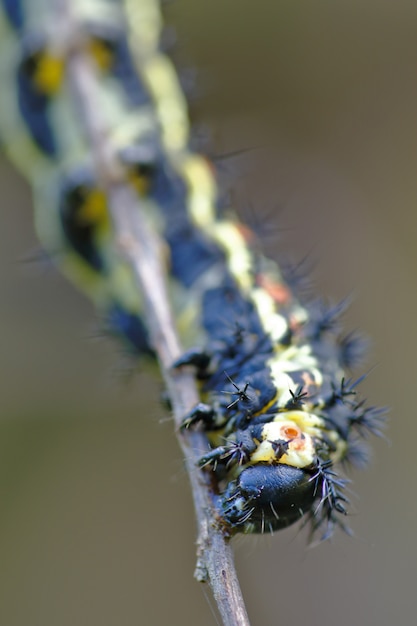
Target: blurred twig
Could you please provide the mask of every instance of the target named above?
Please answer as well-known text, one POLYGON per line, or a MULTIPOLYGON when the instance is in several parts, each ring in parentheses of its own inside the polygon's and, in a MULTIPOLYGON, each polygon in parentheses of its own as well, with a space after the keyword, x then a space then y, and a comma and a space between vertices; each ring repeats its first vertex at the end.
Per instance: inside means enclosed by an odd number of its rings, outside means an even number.
POLYGON ((146 318, 152 344, 156 352, 173 407, 178 439, 184 455, 193 495, 198 527, 196 579, 209 583, 225 626, 250 626, 236 573, 231 546, 219 525, 208 474, 195 469, 199 457, 206 449, 206 439, 202 433, 192 432, 183 435, 179 429, 182 418, 198 401, 198 394, 193 377, 188 372, 173 372, 170 366, 180 355, 181 351, 168 301, 160 252, 159 240, 149 228, 140 208, 140 204, 132 189, 124 182, 106 132, 106 121, 100 114, 100 105, 97 96, 98 79, 89 57, 79 36, 75 17, 71 13, 71 0, 53 0, 63 32, 59 38, 60 42, 66 42, 67 68, 68 79, 77 110, 84 126, 99 179, 107 192, 115 233, 115 247, 123 260, 130 266, 144 300, 146 318))

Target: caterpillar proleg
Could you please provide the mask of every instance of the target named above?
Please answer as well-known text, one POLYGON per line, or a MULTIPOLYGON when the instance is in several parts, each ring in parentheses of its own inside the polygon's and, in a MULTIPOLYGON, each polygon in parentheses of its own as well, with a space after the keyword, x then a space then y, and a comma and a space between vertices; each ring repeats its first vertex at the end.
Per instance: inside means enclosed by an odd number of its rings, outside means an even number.
POLYGON ((3 102, 0 128, 5 150, 30 181, 34 189, 36 227, 43 247, 64 273, 93 300, 102 316, 138 356, 154 352, 131 269, 118 252, 108 190, 111 181, 125 185, 137 201, 148 225, 165 245, 165 262, 176 323, 185 351, 172 368, 192 367, 199 382, 200 402, 183 419, 182 430, 202 429, 207 437, 207 448, 198 465, 213 478, 218 519, 226 534, 275 532, 302 519, 321 540, 330 537, 337 526, 347 530, 346 481, 338 471, 342 461, 355 461, 359 441, 370 433, 378 434, 383 422, 383 410, 367 406, 356 394, 361 379, 349 378, 357 350, 355 339, 341 337, 336 324, 343 307, 327 309, 318 304, 301 304, 277 265, 253 252, 250 231, 231 213, 218 210, 218 188, 211 164, 189 149, 189 128, 186 106, 173 65, 158 48, 162 21, 157 0, 93 0, 70 2, 71 19, 58 30, 53 12, 66 3, 43 0, 3 1, 0 23, 3 102), (73 98, 69 59, 80 46, 97 79, 97 99, 109 154, 98 168, 73 98))

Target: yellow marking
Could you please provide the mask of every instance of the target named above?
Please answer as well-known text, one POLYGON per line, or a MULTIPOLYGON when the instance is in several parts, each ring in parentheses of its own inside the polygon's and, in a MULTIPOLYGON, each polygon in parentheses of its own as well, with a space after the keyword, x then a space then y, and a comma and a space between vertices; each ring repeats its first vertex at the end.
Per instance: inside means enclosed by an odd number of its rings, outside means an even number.
POLYGON ((316 454, 313 438, 293 421, 289 420, 284 421, 276 421, 265 424, 262 431, 263 440, 250 458, 250 463, 255 464, 261 462, 276 463, 276 462, 302 468, 311 465, 314 461, 316 454), (282 440, 289 443, 287 452, 277 459, 272 442, 282 440))
POLYGON ((187 181, 190 187, 189 198, 189 209, 192 218, 196 225, 203 229, 210 227, 216 220, 214 206, 217 193, 217 189, 214 178, 209 165, 206 160, 198 155, 187 153, 182 161, 180 165, 181 172, 187 181))
POLYGON ((308 371, 313 378, 316 385, 319 386, 323 383, 323 377, 317 366, 317 360, 311 353, 311 348, 307 345, 301 346, 291 346, 283 352, 275 354, 272 358, 268 360, 268 364, 271 369, 271 374, 278 389, 282 390, 281 402, 285 398, 290 401, 291 397, 289 392, 294 386, 291 376, 291 371, 308 371))
POLYGON ((292 378, 284 371, 278 370, 274 370, 270 363, 267 364, 271 366, 271 376, 278 393, 277 394, 277 400, 280 407, 283 407, 292 397, 290 393, 290 389, 293 389, 294 385, 292 378))
POLYGON ((158 49, 160 41, 160 33, 162 29, 162 18, 159 3, 154 0, 126 0, 126 8, 125 6, 127 21, 131 32, 130 36, 137 58, 145 57, 154 54, 158 49))
POLYGON ((253 416, 257 416, 267 412, 267 410, 277 401, 278 395, 278 391, 277 393, 271 401, 264 406, 262 408, 260 411, 253 413, 253 416))
POLYGON ((340 437, 336 431, 332 430, 325 432, 330 441, 336 446, 336 451, 332 452, 330 456, 332 461, 336 463, 340 462, 345 456, 347 451, 347 442, 340 437))
POLYGON ((97 65, 100 69, 104 71, 108 71, 111 69, 114 59, 114 54, 110 47, 98 39, 92 38, 89 42, 88 46, 90 50, 91 55, 94 59, 97 65))
POLYGON ((265 330, 270 336, 272 340, 277 342, 284 336, 288 329, 288 324, 284 317, 276 312, 276 303, 267 291, 262 288, 254 288, 251 295, 257 309, 263 326, 265 330))
POLYGON ((137 169, 130 169, 128 173, 128 179, 129 183, 133 186, 138 195, 142 197, 146 196, 149 192, 151 183, 150 178, 148 175, 141 174, 137 169))
POLYGON ((225 251, 227 256, 229 270, 239 285, 245 290, 249 290, 253 282, 251 273, 252 265, 252 258, 245 241, 242 235, 234 223, 229 221, 223 221, 213 224, 212 230, 214 238, 222 247, 225 251))
POLYGON ((62 83, 64 68, 64 64, 61 58, 53 56, 46 52, 40 54, 33 77, 34 82, 41 91, 47 95, 53 95, 58 91, 62 83))
POLYGON ((89 192, 83 204, 79 209, 77 213, 77 221, 81 224, 87 225, 92 224, 103 225, 107 224, 109 218, 106 197, 104 193, 101 190, 95 189, 89 192))
POLYGON ((179 84, 176 73, 171 63, 163 55, 157 54, 148 60, 140 70, 151 92, 157 112, 157 116, 161 125, 163 143, 168 152, 174 153, 185 149, 188 142, 189 128, 186 101, 179 84))
POLYGON ((278 414, 274 419, 274 423, 282 423, 290 421, 297 425, 303 432, 313 436, 319 436, 325 424, 324 421, 315 414, 304 411, 294 410, 296 411, 286 411, 278 414))

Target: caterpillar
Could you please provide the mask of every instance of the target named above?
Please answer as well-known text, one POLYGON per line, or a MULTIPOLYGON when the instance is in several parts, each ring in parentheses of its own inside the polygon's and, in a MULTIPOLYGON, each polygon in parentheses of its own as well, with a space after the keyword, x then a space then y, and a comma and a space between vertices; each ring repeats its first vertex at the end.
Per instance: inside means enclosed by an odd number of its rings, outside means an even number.
POLYGON ((274 532, 302 519, 322 539, 328 539, 337 525, 347 531, 347 481, 337 469, 344 462, 360 465, 364 457, 362 441, 369 433, 379 435, 384 422, 385 410, 368 405, 356 395, 359 379, 349 378, 361 347, 356 335, 341 336, 338 321, 345 303, 328 309, 319 301, 302 304, 276 264, 255 252, 251 230, 240 222, 232 211, 219 210, 219 194, 213 168, 207 159, 190 151, 187 107, 172 63, 160 49, 162 18, 157 0, 77 0, 69 3, 73 28, 59 24, 58 8, 66 4, 57 0, 2 0, 0 13, 2 104, 0 131, 5 151, 34 187, 36 229, 44 249, 68 278, 93 299, 107 327, 117 333, 136 357, 154 354, 143 317, 143 306, 128 265, 119 257, 109 208, 106 181, 97 169, 71 94, 68 59, 74 44, 81 46, 98 79, 97 97, 106 125, 104 131, 116 166, 114 175, 133 191, 147 219, 166 246, 166 265, 176 320, 185 352, 171 367, 193 367, 199 385, 201 402, 183 419, 182 429, 202 428, 207 437, 207 450, 198 465, 213 474, 219 518, 228 534, 274 532))

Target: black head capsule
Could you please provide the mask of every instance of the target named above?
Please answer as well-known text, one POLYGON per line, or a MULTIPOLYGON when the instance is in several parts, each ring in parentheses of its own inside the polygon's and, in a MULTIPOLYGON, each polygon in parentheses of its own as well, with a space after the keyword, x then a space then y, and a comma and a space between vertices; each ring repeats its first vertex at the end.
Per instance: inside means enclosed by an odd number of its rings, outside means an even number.
POLYGON ((316 496, 316 483, 311 473, 302 469, 283 464, 272 465, 266 464, 259 464, 247 467, 240 473, 238 478, 229 484, 221 499, 221 515, 235 532, 260 533, 282 529, 294 523, 313 507, 316 496))

